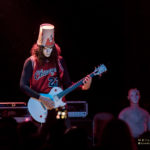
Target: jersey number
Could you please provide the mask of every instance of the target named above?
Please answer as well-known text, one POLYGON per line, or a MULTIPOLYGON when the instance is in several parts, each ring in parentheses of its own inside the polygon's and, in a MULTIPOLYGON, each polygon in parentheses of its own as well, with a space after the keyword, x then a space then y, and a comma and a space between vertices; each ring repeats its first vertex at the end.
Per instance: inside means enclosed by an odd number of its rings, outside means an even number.
POLYGON ((49 85, 47 86, 52 87, 58 86, 58 81, 57 77, 51 77, 47 80, 49 80, 49 85))

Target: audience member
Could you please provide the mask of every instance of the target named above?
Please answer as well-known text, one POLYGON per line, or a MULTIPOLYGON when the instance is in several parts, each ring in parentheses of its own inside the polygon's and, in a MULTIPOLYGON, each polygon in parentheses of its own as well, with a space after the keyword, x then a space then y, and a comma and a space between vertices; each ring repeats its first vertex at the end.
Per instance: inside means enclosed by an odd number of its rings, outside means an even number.
POLYGON ((95 146, 100 145, 101 138, 102 134, 102 132, 104 128, 109 121, 114 118, 113 114, 112 114, 108 112, 101 112, 97 113, 94 117, 93 122, 93 145, 95 146))
POLYGON ((135 140, 132 136, 131 133, 130 129, 126 123, 122 120, 118 119, 113 119, 109 121, 104 128, 102 133, 100 146, 94 148, 96 149, 107 150, 113 149, 118 150, 137 150, 137 148, 135 140))
POLYGON ((118 117, 126 122, 130 128, 132 135, 135 138, 137 138, 145 132, 150 131, 150 116, 148 111, 139 106, 140 95, 140 91, 139 90, 135 88, 131 88, 128 92, 128 99, 130 102, 130 106, 126 108, 125 108, 120 112, 118 117))

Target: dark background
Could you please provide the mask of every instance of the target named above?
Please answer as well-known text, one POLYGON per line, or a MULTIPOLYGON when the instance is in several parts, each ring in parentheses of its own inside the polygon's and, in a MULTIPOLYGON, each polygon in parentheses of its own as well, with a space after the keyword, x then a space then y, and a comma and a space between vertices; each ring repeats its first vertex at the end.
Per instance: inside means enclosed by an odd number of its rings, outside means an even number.
POLYGON ((92 72, 99 64, 106 64, 108 71, 101 78, 97 77, 94 77, 90 90, 86 91, 74 91, 67 96, 69 100, 87 101, 89 106, 89 115, 95 114, 96 112, 107 111, 111 112, 117 115, 121 109, 128 105, 127 97, 127 93, 130 88, 135 87, 139 89, 141 93, 141 100, 140 104, 149 111, 150 109, 150 97, 149 93, 150 78, 149 80, 150 72, 149 53, 150 47, 150 15, 149 2, 142 0, 108 0, 96 1, 94 0, 89 2, 85 0, 77 1, 39 0, 7 0, 0 2, 0 55, 0 88, 0 102, 17 102, 28 101, 28 97, 20 90, 19 83, 23 65, 26 58, 30 56, 30 50, 32 46, 37 40, 40 24, 45 23, 50 23, 55 25, 55 40, 60 46, 62 50, 62 54, 66 61, 71 78, 75 82, 92 72))

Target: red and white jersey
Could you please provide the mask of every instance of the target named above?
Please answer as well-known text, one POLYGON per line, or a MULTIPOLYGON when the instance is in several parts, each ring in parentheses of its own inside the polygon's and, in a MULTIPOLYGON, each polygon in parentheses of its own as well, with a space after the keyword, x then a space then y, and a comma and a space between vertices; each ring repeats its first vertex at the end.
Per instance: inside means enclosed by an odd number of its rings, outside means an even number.
POLYGON ((63 69, 60 63, 58 63, 59 69, 55 66, 57 65, 51 65, 53 64, 49 63, 48 62, 41 66, 41 64, 40 66, 38 60, 33 57, 35 56, 31 56, 31 58, 33 66, 33 72, 30 82, 30 88, 31 88, 39 93, 49 93, 51 89, 52 88, 60 85, 59 77, 62 77, 63 75, 63 69), (59 74, 61 75, 58 75, 58 70, 60 71, 59 74))

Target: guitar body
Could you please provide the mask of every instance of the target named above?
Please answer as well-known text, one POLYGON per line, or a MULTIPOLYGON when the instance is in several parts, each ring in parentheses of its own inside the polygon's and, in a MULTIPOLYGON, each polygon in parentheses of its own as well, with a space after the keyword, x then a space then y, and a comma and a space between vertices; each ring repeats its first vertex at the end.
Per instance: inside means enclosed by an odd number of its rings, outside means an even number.
MULTIPOLYGON (((49 97, 53 102, 54 100, 54 106, 55 104, 54 108, 62 107, 66 105, 67 104, 62 101, 62 97, 63 97, 78 87, 83 84, 83 82, 84 78, 82 79, 73 85, 69 87, 63 91, 61 88, 57 87, 53 87, 50 92, 51 93, 45 94, 41 94, 43 93, 39 94, 46 97, 49 97)), ((35 120, 40 123, 45 123, 48 112, 47 108, 40 102, 36 99, 32 98, 30 98, 27 105, 29 113, 30 113, 34 120, 35 120)), ((90 77, 94 77, 94 76, 98 75, 102 76, 100 75, 108 70, 107 69, 105 65, 103 64, 101 65, 94 70, 95 71, 90 74, 89 73, 90 77)))
MULTIPOLYGON (((48 112, 47 108, 43 105, 45 104, 43 104, 36 99, 31 97, 28 102, 27 107, 30 114, 33 118, 35 120, 40 123, 45 123, 48 112)), ((63 91, 60 87, 53 87, 49 93, 47 94, 45 94, 41 93, 40 95, 47 97, 49 97, 53 102, 54 100, 54 106, 55 104, 54 108, 62 107, 66 105, 66 103, 62 101, 62 98, 59 99, 57 96, 57 94, 58 94, 63 91)))

